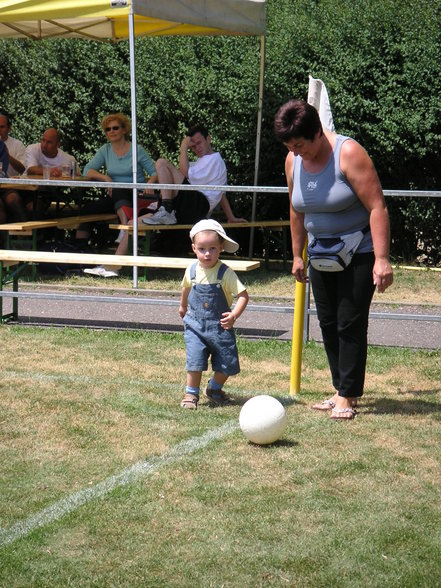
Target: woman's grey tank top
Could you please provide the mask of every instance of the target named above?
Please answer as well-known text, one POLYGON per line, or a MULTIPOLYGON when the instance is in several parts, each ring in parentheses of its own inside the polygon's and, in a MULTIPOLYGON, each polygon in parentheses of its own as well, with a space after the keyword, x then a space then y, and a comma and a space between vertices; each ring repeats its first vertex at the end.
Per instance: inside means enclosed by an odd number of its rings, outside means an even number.
MULTIPOLYGON (((298 156, 294 158, 292 204, 295 210, 305 214, 304 225, 306 230, 315 237, 337 237, 341 235, 361 230, 369 224, 369 214, 355 193, 340 167, 340 158, 341 146, 349 137, 337 135, 332 154, 324 169, 318 173, 309 173, 304 169, 302 158, 298 156)), ((359 253, 370 252, 373 248, 370 230, 364 237, 357 251, 359 253)))

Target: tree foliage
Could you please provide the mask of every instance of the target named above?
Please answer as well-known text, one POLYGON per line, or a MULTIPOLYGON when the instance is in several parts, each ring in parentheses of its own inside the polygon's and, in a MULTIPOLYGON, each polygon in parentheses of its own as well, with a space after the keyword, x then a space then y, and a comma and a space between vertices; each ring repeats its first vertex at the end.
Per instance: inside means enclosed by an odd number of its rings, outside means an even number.
MULTIPOLYGON (((373 159, 384 189, 440 190, 439 156, 441 139, 440 85, 439 66, 441 62, 441 7, 431 0, 267 0, 268 29, 266 39, 264 100, 259 185, 283 185, 285 150, 274 139, 272 125, 274 114, 282 103, 292 97, 306 98, 309 73, 325 81, 330 97, 337 131, 352 136, 364 146, 373 159)), ((177 163, 179 143, 189 123, 201 120, 209 127, 214 145, 226 158, 231 184, 253 184, 254 178, 260 40, 254 37, 163 37, 136 39, 136 83, 138 140, 154 158, 165 157, 177 163)), ((102 116, 113 111, 130 112, 129 55, 128 43, 111 44, 76 40, 54 40, 46 42, 10 41, 0 42, 0 107, 14 115, 13 134, 27 144, 38 142, 45 127, 56 126, 64 133, 64 146, 84 165, 104 139, 99 124, 102 116)), ((393 254, 398 259, 415 259, 422 255, 431 263, 441 261, 441 237, 437 226, 441 210, 441 199, 390 199, 388 203, 392 222, 393 254)), ((287 217, 288 199, 279 196, 258 196, 258 211, 261 218, 287 217)), ((250 214, 250 195, 236 195, 235 207, 240 214, 250 214)))

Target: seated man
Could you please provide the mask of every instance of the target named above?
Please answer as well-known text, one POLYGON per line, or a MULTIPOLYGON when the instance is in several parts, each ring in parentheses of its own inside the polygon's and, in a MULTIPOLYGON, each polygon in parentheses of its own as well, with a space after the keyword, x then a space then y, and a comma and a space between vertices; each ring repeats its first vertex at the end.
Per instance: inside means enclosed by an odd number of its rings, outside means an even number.
MULTIPOLYGON (((9 134, 11 127, 11 123, 9 115, 4 112, 0 112, 0 138, 4 143, 9 159, 9 163, 7 167, 2 169, 7 177, 17 176, 23 173, 25 169, 24 160, 25 147, 23 143, 17 139, 11 137, 9 134)), ((20 221, 27 220, 27 215, 20 192, 16 190, 12 187, 0 190, 1 222, 20 221)))
MULTIPOLYGON (((180 185, 184 184, 215 185, 225 185, 227 181, 227 173, 225 164, 219 153, 214 151, 211 145, 211 139, 206 128, 202 125, 195 125, 188 129, 186 137, 182 140, 180 148, 179 170, 165 159, 158 159, 156 163, 157 179, 158 183, 180 185), (196 162, 189 162, 188 154, 189 150, 193 151, 197 158, 196 162)), ((220 202, 229 222, 238 221, 232 213, 225 195, 222 191, 208 190, 204 191, 192 190, 165 190, 161 190, 162 204, 156 213, 151 216, 147 216, 142 219, 143 224, 193 224, 202 219, 210 216, 214 209, 220 202)))
POLYGON ((9 177, 21 175, 25 169, 24 161, 25 159, 25 145, 20 141, 10 136, 9 133, 11 129, 11 123, 9 115, 4 112, 0 112, 0 138, 5 144, 7 148, 9 157, 9 165, 8 169, 2 171, 6 171, 9 177))
MULTIPOLYGON (((189 129, 181 144, 180 157, 180 170, 176 169, 172 164, 164 159, 159 159, 156 163, 157 179, 158 183, 177 184, 225 185, 227 179, 226 166, 219 153, 212 150, 210 138, 206 129, 200 124, 189 129), (188 152, 189 148, 195 153, 198 159, 193 164, 188 161, 188 152)), ((161 190, 162 204, 154 215, 141 216, 137 219, 146 224, 158 225, 163 224, 193 224, 210 215, 214 208, 220 203, 228 222, 246 222, 244 218, 235 218, 225 193, 221 191, 208 191, 161 190)), ((99 266, 95 268, 85 268, 84 273, 106 278, 119 276, 119 266, 99 266)), ((116 255, 125 255, 128 250, 128 243, 129 235, 125 231, 116 251, 116 255)))
POLYGON ((0 137, 0 177, 6 177, 6 171, 9 165, 9 158, 8 151, 4 142, 0 137))
MULTIPOLYGON (((27 175, 43 175, 43 166, 50 166, 50 178, 57 178, 61 177, 63 164, 69 164, 73 161, 76 167, 76 174, 79 175, 78 166, 74 157, 66 153, 60 148, 61 142, 61 138, 59 132, 54 128, 49 128, 44 132, 40 143, 30 145, 26 148, 25 155, 25 164, 27 175)), ((51 202, 51 189, 45 187, 38 191, 39 201, 37 205, 37 214, 43 214, 51 202)), ((32 212, 33 200, 26 202, 27 209, 32 212)))

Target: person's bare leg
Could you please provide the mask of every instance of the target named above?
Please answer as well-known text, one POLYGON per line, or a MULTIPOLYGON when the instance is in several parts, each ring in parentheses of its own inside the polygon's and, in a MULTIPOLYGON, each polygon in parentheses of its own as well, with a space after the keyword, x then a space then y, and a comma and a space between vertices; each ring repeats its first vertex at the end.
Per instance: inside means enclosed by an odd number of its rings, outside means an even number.
POLYGON ((120 207, 116 212, 121 224, 127 224, 128 222, 128 218, 122 207, 120 207))
MULTIPOLYGON (((157 173, 158 183, 169 184, 175 184, 179 185, 182 184, 185 178, 183 174, 175 167, 168 161, 160 158, 156 162, 155 166, 157 173)), ((161 191, 161 196, 163 200, 169 200, 174 198, 177 194, 178 190, 169 190, 165 189, 161 191)))
POLYGON ((11 216, 14 221, 24 221, 28 220, 27 212, 21 197, 19 193, 15 191, 8 191, 4 197, 4 203, 6 208, 8 212, 11 216))
POLYGON ((128 245, 129 235, 128 231, 124 231, 124 233, 120 242, 116 250, 115 255, 126 255, 128 251, 128 245))

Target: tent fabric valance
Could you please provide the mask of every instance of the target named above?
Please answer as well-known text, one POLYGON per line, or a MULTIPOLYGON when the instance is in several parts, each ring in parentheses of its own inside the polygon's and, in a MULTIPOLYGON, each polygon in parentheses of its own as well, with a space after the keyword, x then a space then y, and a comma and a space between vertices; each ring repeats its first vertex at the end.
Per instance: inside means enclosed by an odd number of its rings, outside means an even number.
POLYGON ((202 35, 263 34, 265 30, 265 0, 169 0, 162 2, 155 0, 132 0, 132 6, 128 0, 0 0, 0 38, 21 38, 40 39, 57 37, 119 40, 129 37, 128 18, 129 12, 132 7, 134 16, 135 35, 202 35))

